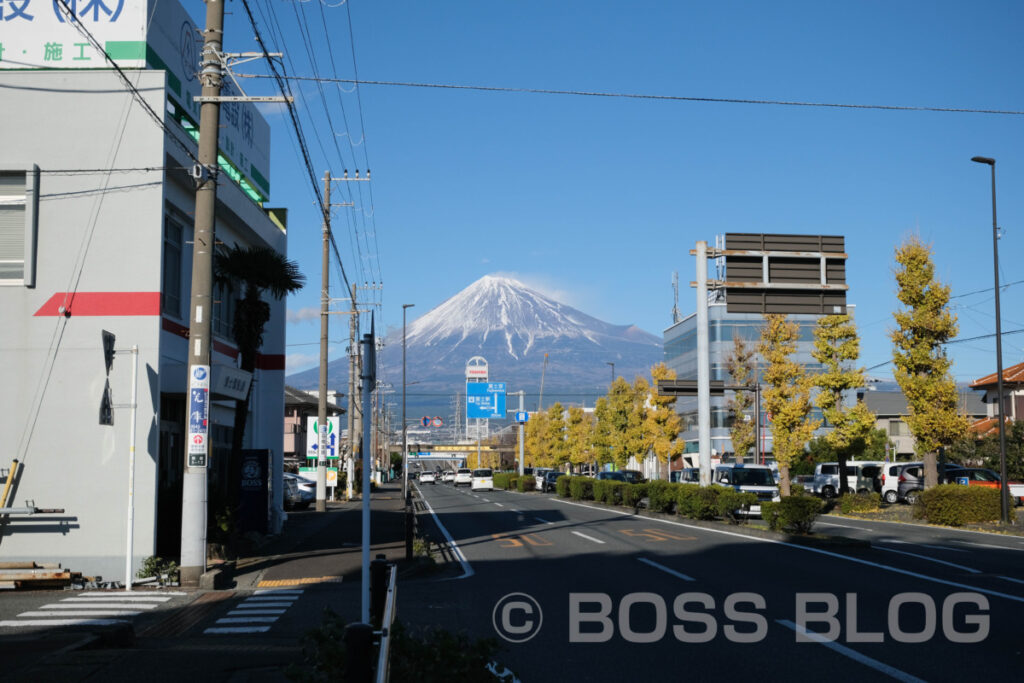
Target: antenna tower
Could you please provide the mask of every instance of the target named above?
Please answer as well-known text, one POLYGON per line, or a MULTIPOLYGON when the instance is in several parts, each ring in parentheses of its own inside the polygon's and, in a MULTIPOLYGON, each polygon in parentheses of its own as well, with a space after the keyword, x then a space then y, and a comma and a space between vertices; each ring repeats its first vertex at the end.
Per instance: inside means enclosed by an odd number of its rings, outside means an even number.
POLYGON ((678 305, 679 294, 678 285, 678 271, 674 271, 672 276, 673 298, 672 319, 674 324, 681 322, 681 314, 678 305))

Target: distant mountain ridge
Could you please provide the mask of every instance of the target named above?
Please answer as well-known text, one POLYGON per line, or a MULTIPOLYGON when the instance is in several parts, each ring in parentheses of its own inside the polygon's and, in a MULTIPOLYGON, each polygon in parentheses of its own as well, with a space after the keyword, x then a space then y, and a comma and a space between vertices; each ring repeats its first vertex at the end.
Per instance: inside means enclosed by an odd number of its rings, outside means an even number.
MULTIPOLYGON (((649 376, 650 366, 663 360, 662 339, 632 325, 612 325, 554 300, 510 278, 491 275, 483 277, 406 326, 407 406, 443 416, 453 413, 453 396, 464 394, 465 364, 472 356, 483 356, 488 362, 491 381, 506 381, 508 392, 526 391, 526 409, 536 409, 544 374, 544 406, 556 401, 590 405, 608 390, 613 362, 615 373, 631 380, 638 374, 649 376), (549 358, 544 368, 544 354, 549 358)), ((385 348, 379 357, 378 378, 391 384, 398 396, 401 391, 401 329, 385 338, 385 348)), ((347 362, 343 358, 328 363, 332 387, 346 392, 347 362)), ((301 389, 316 389, 319 371, 315 368, 289 376, 286 383, 301 389)), ((517 408, 517 398, 509 397, 509 410, 517 408)))

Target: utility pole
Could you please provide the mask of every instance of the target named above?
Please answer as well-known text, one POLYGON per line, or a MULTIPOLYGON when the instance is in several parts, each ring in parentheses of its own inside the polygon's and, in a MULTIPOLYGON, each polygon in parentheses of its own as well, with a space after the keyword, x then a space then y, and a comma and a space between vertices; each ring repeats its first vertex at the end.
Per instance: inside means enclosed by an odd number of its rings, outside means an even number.
POLYGON ((196 586, 206 569, 207 488, 207 466, 209 454, 209 400, 212 303, 212 277, 215 236, 216 187, 218 176, 219 99, 223 78, 222 60, 224 0, 207 0, 206 24, 200 74, 203 100, 201 104, 198 157, 199 165, 193 172, 197 177, 192 270, 188 367, 189 403, 188 430, 183 481, 181 556, 180 580, 183 586, 196 586))
POLYGON ((357 293, 356 286, 351 285, 351 301, 353 314, 350 319, 349 378, 349 411, 348 415, 349 453, 347 461, 347 486, 346 496, 349 501, 354 497, 355 459, 360 450, 358 446, 361 429, 360 410, 359 384, 356 380, 360 372, 359 352, 357 343, 358 327, 358 315, 354 312, 358 310, 356 298, 357 293))
POLYGON ((324 210, 322 234, 321 313, 319 381, 318 404, 318 438, 315 511, 326 512, 326 476, 329 429, 327 414, 328 362, 329 298, 329 254, 330 232, 330 171, 324 171, 324 210))

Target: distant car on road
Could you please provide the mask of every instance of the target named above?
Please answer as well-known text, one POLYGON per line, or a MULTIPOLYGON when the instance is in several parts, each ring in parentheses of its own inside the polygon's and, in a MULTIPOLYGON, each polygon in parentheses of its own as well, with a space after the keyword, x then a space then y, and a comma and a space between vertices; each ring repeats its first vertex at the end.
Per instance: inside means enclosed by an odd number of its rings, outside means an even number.
POLYGON ((552 470, 545 473, 542 482, 540 489, 543 493, 549 491, 554 492, 556 488, 557 479, 563 476, 566 476, 566 473, 552 470))
POLYGON ((883 465, 880 477, 881 483, 881 492, 884 502, 891 504, 896 503, 899 499, 899 477, 902 470, 907 467, 914 466, 921 466, 922 462, 887 463, 883 465))
POLYGON ((457 488, 460 485, 471 485, 472 479, 472 470, 465 468, 460 468, 456 473, 454 477, 454 484, 457 488))
POLYGON ((493 473, 491 469, 477 469, 471 471, 471 491, 481 490, 492 491, 494 487, 493 480, 493 473))
POLYGON ((443 474, 441 479, 443 483, 454 483, 456 475, 454 471, 448 470, 443 474))
POLYGON ((773 473, 768 466, 760 465, 729 464, 716 466, 713 473, 713 484, 730 487, 737 491, 756 493, 758 503, 750 506, 749 515, 761 515, 761 502, 780 501, 779 487, 775 484, 773 473))
POLYGON ((308 508, 310 504, 316 500, 316 483, 292 473, 283 472, 284 490, 284 504, 287 509, 299 510, 308 508))
POLYGON ((421 474, 419 478, 420 483, 425 484, 427 483, 434 484, 436 483, 436 475, 432 472, 427 471, 421 474))

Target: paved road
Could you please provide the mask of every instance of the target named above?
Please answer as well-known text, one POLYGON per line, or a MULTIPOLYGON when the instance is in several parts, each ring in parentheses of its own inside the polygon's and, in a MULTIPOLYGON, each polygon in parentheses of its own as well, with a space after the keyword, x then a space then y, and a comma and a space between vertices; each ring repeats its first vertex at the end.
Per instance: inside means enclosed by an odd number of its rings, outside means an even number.
POLYGON ((416 621, 429 618, 478 635, 495 635, 499 628, 513 641, 535 635, 521 643, 506 642, 502 660, 525 680, 554 680, 569 675, 580 680, 634 680, 649 676, 685 676, 689 679, 723 680, 752 675, 795 680, 954 680, 965 676, 1016 676, 1024 667, 1019 633, 1024 607, 1024 544, 1021 540, 896 527, 880 533, 842 520, 829 521, 859 528, 834 528, 849 535, 882 536, 878 547, 812 548, 684 523, 663 521, 577 504, 546 495, 505 492, 476 493, 443 485, 422 485, 423 496, 465 560, 452 580, 403 586, 400 592, 400 612, 416 621), (797 642, 800 624, 815 632, 836 630, 835 642, 797 642), (806 601, 805 614, 834 608, 835 619, 823 622, 801 617, 801 600, 806 601), (989 627, 974 643, 953 642, 971 638, 979 620, 989 627))

